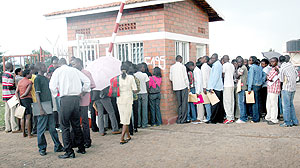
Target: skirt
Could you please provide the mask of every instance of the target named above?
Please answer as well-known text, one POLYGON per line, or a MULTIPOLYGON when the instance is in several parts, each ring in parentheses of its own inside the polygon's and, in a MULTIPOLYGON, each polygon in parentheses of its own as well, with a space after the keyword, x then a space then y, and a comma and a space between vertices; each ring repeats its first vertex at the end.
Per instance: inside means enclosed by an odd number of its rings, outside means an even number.
POLYGON ((32 114, 32 106, 31 105, 33 102, 31 98, 27 98, 19 100, 21 101, 21 105, 26 108, 24 115, 24 116, 27 115, 32 114))
POLYGON ((120 116, 120 123, 124 125, 129 125, 130 123, 131 116, 132 114, 132 104, 128 103, 129 104, 117 104, 118 106, 118 108, 120 116))

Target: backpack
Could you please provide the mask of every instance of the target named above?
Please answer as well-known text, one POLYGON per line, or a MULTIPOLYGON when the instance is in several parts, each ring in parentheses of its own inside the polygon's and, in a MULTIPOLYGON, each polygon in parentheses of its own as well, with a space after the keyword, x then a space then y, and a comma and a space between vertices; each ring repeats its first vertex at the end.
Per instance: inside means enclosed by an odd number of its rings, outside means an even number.
POLYGON ((153 77, 151 77, 154 81, 156 85, 156 88, 150 87, 149 89, 149 93, 152 94, 160 93, 160 88, 153 77))

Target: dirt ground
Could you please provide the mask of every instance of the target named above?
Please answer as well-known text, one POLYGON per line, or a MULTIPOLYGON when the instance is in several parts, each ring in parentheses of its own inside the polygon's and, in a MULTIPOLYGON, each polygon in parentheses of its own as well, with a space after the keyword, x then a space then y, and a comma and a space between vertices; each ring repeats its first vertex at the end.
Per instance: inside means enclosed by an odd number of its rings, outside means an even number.
MULTIPOLYGON (((300 163, 299 159, 300 153, 300 126, 289 128, 282 128, 277 125, 269 126, 265 123, 259 123, 255 124, 249 123, 239 125, 234 123, 229 125, 218 124, 214 125, 201 124, 197 125, 190 124, 178 125, 177 124, 146 129, 140 129, 138 133, 134 135, 129 143, 124 145, 119 144, 120 135, 108 135, 103 137, 96 133, 92 133, 92 147, 87 150, 87 154, 83 155, 76 153, 76 158, 63 160, 56 158, 59 154, 53 152, 53 142, 47 132, 48 148, 48 155, 43 157, 39 155, 37 145, 37 139, 22 138, 20 134, 16 134, 0 132, 0 168, 15 167, 69 167, 73 168, 80 167, 138 167, 136 168, 145 167, 196 167, 194 168, 203 167, 299 167, 300 163)), ((298 91, 295 98, 296 111, 299 119, 300 107, 300 85, 298 85, 298 91)), ((61 139, 61 132, 59 134, 61 139)))

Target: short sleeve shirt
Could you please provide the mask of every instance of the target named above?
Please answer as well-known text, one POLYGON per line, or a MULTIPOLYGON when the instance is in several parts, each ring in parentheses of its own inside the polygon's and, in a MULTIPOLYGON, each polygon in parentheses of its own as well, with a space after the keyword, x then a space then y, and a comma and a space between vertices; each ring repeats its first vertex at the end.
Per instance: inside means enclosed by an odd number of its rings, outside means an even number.
POLYGON ((234 82, 233 77, 235 70, 234 65, 228 62, 224 64, 223 67, 223 73, 225 74, 224 77, 224 87, 234 87, 234 82))
POLYGON ((143 94, 147 93, 147 90, 146 83, 149 82, 149 78, 147 74, 146 73, 138 72, 133 75, 138 78, 140 82, 140 92, 137 94, 143 94))
MULTIPOLYGON (((20 96, 24 94, 26 91, 29 85, 33 83, 27 78, 23 78, 23 79, 19 81, 18 86, 18 88, 20 96)), ((20 98, 23 99, 28 98, 32 98, 32 96, 30 92, 26 97, 20 98)))
POLYGON ((49 82, 48 78, 44 77, 46 76, 37 75, 34 81, 35 92, 40 94, 40 101, 43 102, 50 101, 52 100, 51 93, 49 87, 49 82))

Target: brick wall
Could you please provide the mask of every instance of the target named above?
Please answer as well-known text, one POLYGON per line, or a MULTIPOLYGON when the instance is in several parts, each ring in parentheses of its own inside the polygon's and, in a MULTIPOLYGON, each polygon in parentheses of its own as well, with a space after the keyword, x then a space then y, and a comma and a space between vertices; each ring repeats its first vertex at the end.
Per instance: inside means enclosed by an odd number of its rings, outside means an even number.
MULTIPOLYGON (((117 34, 120 36, 124 35, 145 33, 154 32, 165 31, 204 38, 208 38, 208 17, 206 13, 195 4, 192 0, 186 0, 188 1, 153 6, 127 10, 124 13, 120 24, 127 23, 136 23, 136 29, 134 30, 121 31, 117 34), (205 30, 205 34, 197 32, 199 27, 204 28, 205 30)), ((165 68, 162 72, 163 77, 161 89, 162 89, 161 108, 162 118, 164 124, 170 124, 175 123, 177 116, 177 101, 173 92, 170 80, 169 81, 170 66, 175 63, 175 40, 164 39, 162 40, 157 40, 143 41, 144 45, 144 56, 148 61, 155 57, 164 56, 165 63, 161 62, 165 68)), ((90 34, 86 38, 93 38, 110 37, 112 33, 113 28, 117 14, 117 12, 107 12, 109 13, 97 14, 69 18, 67 19, 68 35, 68 40, 76 40, 75 33, 77 29, 83 29, 90 28, 90 34)), ((189 43, 190 50, 190 61, 196 61, 196 43, 189 43)), ((104 56, 106 53, 107 44, 100 44, 100 56, 104 56)), ((157 67, 157 61, 154 66, 150 64, 148 65, 151 72, 156 65, 157 67)), ((72 52, 69 47, 69 53, 72 54, 72 52)), ((208 53, 208 44, 207 47, 207 55, 208 53)))

